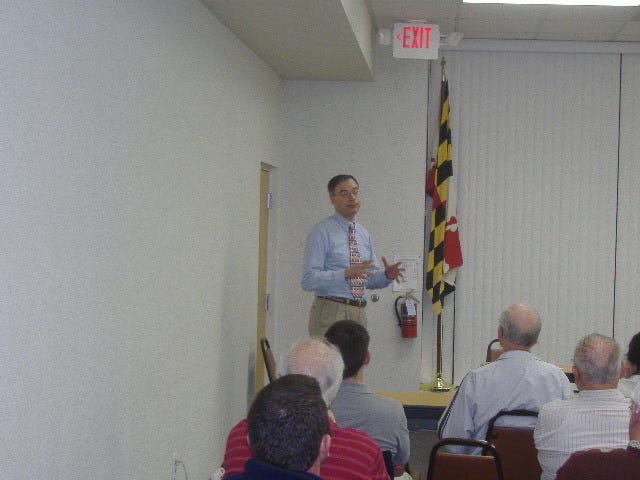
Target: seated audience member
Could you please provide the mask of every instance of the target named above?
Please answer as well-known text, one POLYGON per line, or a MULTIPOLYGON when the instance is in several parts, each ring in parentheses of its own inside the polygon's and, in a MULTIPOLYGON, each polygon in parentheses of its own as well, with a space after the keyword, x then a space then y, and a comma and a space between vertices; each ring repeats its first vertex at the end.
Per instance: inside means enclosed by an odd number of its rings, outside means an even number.
MULTIPOLYGON (((457 437, 485 440, 489 421, 500 411, 522 409, 538 412, 545 403, 557 399, 566 399, 572 396, 571 385, 566 375, 559 367, 543 361, 531 354, 530 350, 537 342, 541 327, 541 322, 538 312, 530 306, 523 304, 514 304, 507 308, 499 317, 498 337, 504 351, 497 360, 470 371, 463 379, 451 402, 439 420, 438 429, 438 438, 457 437)), ((499 424, 517 426, 535 426, 535 417, 507 417, 499 424)), ((453 447, 449 450, 477 453, 476 449, 465 447, 453 447)))
POLYGON ((252 404, 247 417, 249 445, 254 456, 245 463, 244 472, 233 475, 229 478, 235 480, 279 479, 284 480, 295 479, 319 480, 320 464, 328 457, 331 442, 326 404, 323 400, 318 382, 313 378, 306 375, 286 375, 269 384, 259 392, 252 404))
POLYGON ((628 351, 622 362, 621 379, 619 380, 618 387, 625 396, 630 398, 635 388, 640 382, 640 373, 639 369, 640 365, 640 332, 634 335, 629 343, 628 351))
POLYGON ((402 405, 397 401, 374 394, 368 386, 364 384, 364 368, 370 361, 369 345, 370 337, 365 327, 352 320, 342 320, 333 324, 325 334, 326 340, 339 347, 345 365, 343 380, 337 395, 331 406, 337 422, 341 427, 349 427, 364 431, 378 444, 382 451, 389 451, 392 456, 396 476, 402 476, 409 458, 410 443, 406 417, 402 405))
POLYGON ((605 449, 622 448, 628 443, 629 401, 617 388, 620 371, 620 348, 614 339, 594 333, 583 337, 577 344, 573 359, 574 363, 573 372, 579 393, 571 400, 556 400, 544 405, 540 411, 534 434, 535 445, 538 451, 538 458, 542 471, 541 480, 553 480, 559 467, 576 451, 596 448, 605 449))
POLYGON ((633 402, 631 406, 631 412, 629 424, 629 441, 626 449, 621 448, 608 451, 604 451, 596 449, 574 452, 558 471, 556 480, 585 480, 618 479, 633 479, 640 478, 640 414, 639 410, 640 400, 640 384, 632 393, 633 402))
MULTIPOLYGON (((366 433, 350 428, 341 428, 333 419, 333 414, 329 412, 329 423, 331 439, 331 455, 320 467, 320 476, 325 480, 385 480, 389 479, 385 466, 381 450, 366 433)), ((279 375, 302 374, 314 377, 319 383, 326 405, 330 406, 340 386, 344 364, 338 349, 322 338, 308 338, 299 341, 292 346, 284 360, 278 364, 279 375)), ((252 456, 247 440, 247 420, 245 419, 232 428, 228 436, 224 458, 225 475, 242 472, 245 462, 252 456)))

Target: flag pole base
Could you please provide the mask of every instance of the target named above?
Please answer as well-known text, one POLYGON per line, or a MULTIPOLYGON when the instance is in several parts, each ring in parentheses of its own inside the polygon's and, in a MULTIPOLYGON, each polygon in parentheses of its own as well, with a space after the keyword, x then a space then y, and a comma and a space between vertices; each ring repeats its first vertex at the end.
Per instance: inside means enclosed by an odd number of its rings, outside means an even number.
POLYGON ((451 390, 454 386, 445 382, 441 372, 437 372, 435 376, 431 383, 427 384, 421 384, 420 389, 423 390, 429 390, 435 392, 447 392, 451 390))

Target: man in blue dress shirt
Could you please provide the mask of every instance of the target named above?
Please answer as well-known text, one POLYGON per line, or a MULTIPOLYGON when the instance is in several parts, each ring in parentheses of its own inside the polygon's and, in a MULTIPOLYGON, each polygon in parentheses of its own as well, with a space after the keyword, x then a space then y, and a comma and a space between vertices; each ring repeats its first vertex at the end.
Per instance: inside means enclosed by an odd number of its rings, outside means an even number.
MULTIPOLYGON (((440 418, 438 426, 438 438, 458 437, 484 440, 490 420, 502 410, 527 410, 539 412, 543 405, 556 399, 570 399, 573 394, 571 386, 565 374, 558 366, 542 361, 529 351, 537 343, 541 329, 541 321, 539 313, 532 307, 526 304, 520 303, 509 306, 499 317, 498 337, 504 351, 497 360, 472 370, 465 375, 451 402, 440 418)), ((507 417, 504 423, 499 424, 517 427, 534 427, 536 417, 507 417)), ((479 449, 472 447, 449 447, 451 451, 478 453, 479 449)))
POLYGON ((308 235, 305 248, 304 267, 301 285, 304 290, 316 292, 316 296, 311 308, 309 323, 309 335, 323 335, 332 324, 339 320, 353 320, 366 327, 365 300, 367 289, 384 288, 401 275, 400 263, 390 264, 382 257, 383 269, 376 258, 369 233, 355 218, 360 208, 360 188, 356 179, 351 175, 339 175, 332 178, 327 185, 330 198, 336 213, 317 224, 308 235))

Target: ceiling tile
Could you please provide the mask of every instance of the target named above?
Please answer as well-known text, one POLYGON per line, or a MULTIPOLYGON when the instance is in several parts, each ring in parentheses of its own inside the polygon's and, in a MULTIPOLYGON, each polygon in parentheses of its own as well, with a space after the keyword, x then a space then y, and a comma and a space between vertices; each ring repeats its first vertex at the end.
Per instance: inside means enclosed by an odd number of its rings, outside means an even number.
POLYGON ((548 6, 516 5, 506 5, 488 4, 484 5, 476 4, 465 4, 461 9, 460 14, 460 18, 489 18, 493 17, 517 20, 538 19, 544 17, 547 13, 548 6))
POLYGON ((591 36, 595 39, 607 39, 623 29, 625 22, 619 21, 604 20, 587 26, 578 19, 564 21, 554 20, 546 20, 541 23, 540 28, 541 34, 560 34, 564 33, 574 38, 577 36, 583 39, 591 36))
POLYGON ((533 32, 537 31, 538 22, 534 20, 523 20, 506 22, 501 19, 495 18, 490 19, 464 19, 460 21, 460 30, 465 33, 465 38, 497 38, 494 36, 497 32, 502 35, 509 34, 518 34, 521 32, 533 32))

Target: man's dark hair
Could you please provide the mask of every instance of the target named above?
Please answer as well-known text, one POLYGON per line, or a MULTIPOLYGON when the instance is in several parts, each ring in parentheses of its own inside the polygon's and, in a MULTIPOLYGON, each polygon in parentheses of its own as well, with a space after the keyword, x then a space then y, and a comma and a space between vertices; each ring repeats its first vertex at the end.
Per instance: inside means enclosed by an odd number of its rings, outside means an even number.
POLYGON ((342 174, 333 177, 328 183, 327 187, 330 195, 333 196, 335 193, 335 189, 338 184, 346 180, 352 179, 354 182, 359 185, 359 183, 354 176, 346 174, 342 174))
POLYGON ((632 338, 628 346, 628 351, 626 355, 628 362, 632 364, 635 369, 636 374, 640 368, 640 333, 636 333, 632 338))
POLYGON ((317 380, 306 375, 291 374, 283 376, 265 386, 257 395, 250 408, 247 419, 250 446, 255 459, 287 470, 306 471, 312 466, 318 455, 323 436, 329 433, 328 414, 317 380))
POLYGON ((365 327, 354 321, 350 320, 343 320, 333 323, 325 334, 327 340, 338 347, 342 355, 345 366, 343 378, 348 378, 354 376, 363 365, 365 361, 369 346, 370 337, 365 327))

